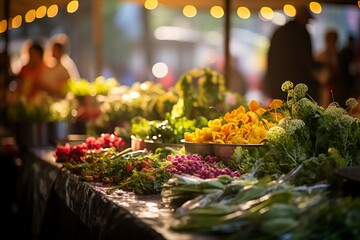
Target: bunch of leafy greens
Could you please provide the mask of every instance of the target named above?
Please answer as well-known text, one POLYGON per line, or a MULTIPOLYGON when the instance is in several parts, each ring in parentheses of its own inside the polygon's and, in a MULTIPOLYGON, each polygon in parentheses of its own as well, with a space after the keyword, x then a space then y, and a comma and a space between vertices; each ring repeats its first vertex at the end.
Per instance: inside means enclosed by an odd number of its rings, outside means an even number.
POLYGON ((232 178, 228 176, 220 176, 216 178, 204 180, 191 176, 183 176, 175 175, 165 183, 161 193, 163 202, 168 203, 175 208, 174 215, 175 220, 170 225, 173 230, 180 231, 187 231, 216 234, 221 238, 229 240, 242 239, 290 239, 294 240, 307 239, 359 239, 360 229, 360 198, 348 196, 344 197, 329 192, 329 184, 319 184, 308 186, 295 186, 285 181, 271 181, 269 177, 257 180, 244 175, 239 178, 232 178))
POLYGON ((53 122, 66 121, 71 119, 71 110, 75 107, 76 103, 71 93, 68 93, 64 99, 56 99, 45 93, 43 93, 36 95, 38 96, 31 101, 21 96, 17 101, 10 103, 7 110, 8 118, 12 121, 19 123, 46 123, 53 122))
POLYGON ((68 82, 68 86, 67 86, 70 92, 71 92, 76 96, 84 96, 89 95, 94 96, 98 94, 105 95, 107 95, 112 88, 119 86, 119 82, 114 78, 110 78, 106 79, 102 76, 100 76, 95 79, 95 80, 91 82, 86 79, 78 79, 80 80, 70 79, 68 82))
POLYGON ((236 108, 240 105, 247 105, 244 97, 237 93, 228 91, 226 88, 224 76, 217 71, 209 68, 200 68, 198 69, 193 69, 185 73, 180 77, 175 86, 176 89, 179 93, 179 98, 182 99, 182 105, 177 106, 183 108, 183 115, 190 119, 194 119, 200 116, 204 116, 208 119, 213 119, 219 117, 218 111, 209 111, 209 107, 213 106, 215 108, 220 112, 227 112, 236 108))
MULTIPOLYGON (((286 117, 280 121, 278 126, 273 127, 269 130, 268 135, 263 147, 256 150, 243 149, 239 146, 234 152, 231 163, 231 166, 243 173, 250 173, 257 177, 261 177, 270 175, 276 178, 296 168, 301 164, 301 169, 294 180, 295 184, 310 184, 324 180, 331 180, 333 170, 338 167, 360 165, 360 155, 357 153, 360 148, 360 122, 355 118, 348 115, 346 110, 340 107, 337 103, 333 102, 325 109, 321 107, 307 95, 308 87, 304 84, 297 84, 295 87, 292 82, 286 81, 282 86, 282 90, 288 93, 281 110, 286 117)), ((350 98, 346 103, 349 109, 356 107, 357 103, 356 99, 350 98)))
MULTIPOLYGON (((310 186, 303 186, 297 187, 286 182, 276 181, 271 181, 269 177, 257 180, 250 177, 232 178, 228 176, 220 176, 216 178, 204 180, 196 178, 192 176, 182 176, 174 175, 164 186, 161 193, 164 202, 168 203, 177 208, 174 212, 175 221, 171 224, 171 228, 177 231, 189 231, 207 233, 215 233, 223 239, 292 239, 284 237, 295 232, 301 218, 306 218, 306 214, 328 199, 326 194, 327 184, 322 184, 310 186)), ((329 225, 322 225, 323 229, 330 228, 329 225)), ((314 224, 313 230, 320 229, 314 224)), ((349 226, 344 226, 344 230, 349 226)))
POLYGON ((291 239, 297 240, 304 239, 310 240, 321 239, 358 239, 360 234, 360 198, 354 198, 349 197, 345 198, 341 198, 322 201, 321 204, 317 204, 303 213, 301 217, 298 226, 292 235, 291 239))
POLYGON ((144 140, 148 140, 156 142, 169 143, 180 143, 183 138, 185 132, 191 132, 195 130, 195 128, 203 127, 207 125, 207 119, 203 117, 199 117, 195 119, 189 119, 184 116, 178 117, 174 117, 168 112, 165 120, 148 120, 140 116, 134 117, 131 122, 132 124, 131 128, 132 134, 136 137, 144 140))

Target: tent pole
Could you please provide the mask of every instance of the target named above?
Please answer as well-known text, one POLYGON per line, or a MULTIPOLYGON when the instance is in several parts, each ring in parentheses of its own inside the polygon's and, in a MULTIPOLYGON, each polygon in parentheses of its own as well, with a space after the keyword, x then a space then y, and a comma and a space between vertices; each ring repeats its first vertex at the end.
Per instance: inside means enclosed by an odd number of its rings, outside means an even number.
POLYGON ((102 1, 100 0, 93 0, 93 37, 95 56, 95 77, 97 77, 101 75, 101 73, 103 65, 103 53, 102 48, 103 44, 103 40, 102 35, 103 37, 103 32, 102 7, 102 1))
POLYGON ((231 10, 231 0, 224 0, 225 12, 225 17, 224 36, 224 75, 226 88, 229 88, 231 79, 229 79, 230 75, 230 34, 231 28, 230 24, 231 10))
POLYGON ((144 31, 143 32, 142 44, 144 49, 144 53, 146 70, 146 75, 144 75, 145 79, 140 79, 141 82, 150 79, 152 79, 151 68, 151 67, 153 63, 153 52, 154 44, 152 40, 150 28, 149 23, 149 16, 148 11, 144 6, 141 11, 142 11, 142 22, 144 31))
MULTIPOLYGON (((6 70, 5 71, 6 75, 5 76, 5 86, 7 87, 11 80, 11 72, 13 72, 9 70, 11 69, 10 62, 10 55, 9 51, 10 45, 9 24, 10 25, 8 21, 7 25, 7 28, 4 33, 5 42, 3 51, 4 55, 6 58, 4 62, 5 62, 5 66, 4 66, 6 70)), ((5 18, 7 21, 9 20, 10 16, 10 0, 5 0, 4 14, 5 18)))

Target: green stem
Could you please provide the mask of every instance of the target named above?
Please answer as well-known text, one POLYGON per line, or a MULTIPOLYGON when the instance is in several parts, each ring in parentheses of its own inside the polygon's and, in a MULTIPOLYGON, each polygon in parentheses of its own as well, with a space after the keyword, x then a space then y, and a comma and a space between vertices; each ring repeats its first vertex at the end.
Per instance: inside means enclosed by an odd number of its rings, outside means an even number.
POLYGON ((297 161, 289 154, 284 144, 282 142, 281 145, 282 145, 285 152, 293 162, 296 166, 297 165, 297 161))

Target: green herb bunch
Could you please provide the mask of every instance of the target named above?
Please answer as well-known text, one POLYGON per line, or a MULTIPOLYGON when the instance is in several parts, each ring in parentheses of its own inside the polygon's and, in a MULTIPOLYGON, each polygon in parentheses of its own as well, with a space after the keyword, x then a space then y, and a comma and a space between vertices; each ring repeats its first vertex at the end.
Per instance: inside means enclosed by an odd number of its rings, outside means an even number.
POLYGON ((97 96, 99 97, 97 99, 101 113, 94 121, 88 124, 88 130, 93 135, 98 135, 104 132, 112 131, 118 127, 122 129, 125 129, 123 137, 130 139, 130 123, 132 118, 140 116, 150 120, 158 119, 165 120, 165 112, 169 112, 178 99, 178 97, 172 90, 166 91, 161 84, 148 81, 142 83, 138 82, 133 84, 131 87, 127 86, 119 86, 111 90, 108 95, 97 96))
POLYGON ((179 93, 180 99, 183 103, 184 112, 184 116, 190 119, 195 119, 196 117, 203 116, 209 119, 213 119, 219 117, 218 112, 227 112, 236 108, 241 105, 246 105, 244 97, 237 93, 231 92, 226 89, 224 76, 217 71, 212 69, 203 67, 204 68, 193 69, 183 74, 177 82, 175 87, 179 93), (213 106, 219 111, 209 111, 209 107, 213 106))
POLYGON ((71 79, 68 82, 68 87, 69 91, 73 93, 76 96, 84 96, 88 95, 93 96, 100 94, 101 95, 107 95, 113 87, 119 86, 119 82, 114 78, 112 78, 106 79, 102 76, 96 78, 93 82, 89 81, 86 79, 81 79, 77 80, 71 79))
POLYGON ((44 123, 64 121, 71 119, 71 111, 76 104, 73 95, 70 93, 67 94, 66 98, 62 99, 57 99, 53 98, 44 92, 40 93, 34 99, 30 100, 20 96, 15 102, 10 102, 8 109, 8 116, 9 120, 18 123, 44 123))
POLYGON ((131 121, 131 131, 134 136, 140 139, 154 141, 154 142, 171 143, 180 143, 183 138, 185 132, 194 131, 198 127, 202 127, 207 126, 207 119, 203 117, 199 117, 196 119, 188 119, 184 116, 176 117, 167 112, 167 116, 165 120, 148 120, 145 118, 140 116, 134 117, 131 121))

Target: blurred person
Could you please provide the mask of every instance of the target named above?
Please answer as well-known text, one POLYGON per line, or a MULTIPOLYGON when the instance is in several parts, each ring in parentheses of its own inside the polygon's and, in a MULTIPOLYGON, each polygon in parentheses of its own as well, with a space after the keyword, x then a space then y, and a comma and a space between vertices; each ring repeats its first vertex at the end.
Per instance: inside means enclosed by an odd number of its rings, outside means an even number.
POLYGON ((267 59, 267 72, 266 72, 263 86, 263 90, 265 95, 270 98, 274 98, 285 99, 286 93, 281 90, 281 84, 288 80, 292 81, 294 84, 303 83, 307 85, 309 89, 308 93, 314 100, 318 100, 319 83, 315 77, 314 71, 317 65, 313 55, 312 43, 310 35, 307 29, 307 25, 313 17, 309 9, 305 6, 301 6, 296 8, 296 16, 284 25, 275 30, 270 42, 267 59))
POLYGON ((356 80, 356 40, 353 35, 348 35, 347 41, 345 45, 340 49, 338 57, 339 71, 340 78, 340 82, 343 83, 344 89, 341 101, 342 105, 349 97, 355 97, 360 93, 356 91, 357 87, 356 80))
POLYGON ((321 85, 320 90, 320 95, 319 104, 324 107, 326 107, 340 96, 343 91, 340 82, 339 76, 338 49, 338 32, 333 29, 328 29, 324 35, 324 48, 316 54, 316 59, 321 65, 319 73, 319 80, 321 85))
POLYGON ((54 62, 55 61, 51 67, 46 68, 41 78, 41 87, 46 91, 53 97, 57 98, 61 98, 65 97, 67 90, 67 83, 70 78, 70 75, 68 71, 64 66, 61 61, 62 57, 64 53, 64 45, 58 42, 51 43, 51 51, 54 62))
POLYGON ((17 91, 20 95, 25 97, 27 99, 35 98, 37 94, 41 91, 41 79, 44 71, 47 67, 43 59, 44 52, 44 48, 39 42, 35 41, 31 41, 28 48, 27 52, 28 56, 28 61, 21 69, 16 78, 17 86, 17 91))
POLYGON ((245 96, 247 92, 248 89, 247 82, 244 75, 243 74, 239 69, 238 66, 239 59, 235 57, 231 57, 230 61, 230 65, 229 82, 229 90, 236 92, 243 96, 245 96))
POLYGON ((0 53, 0 113, 1 117, 0 121, 0 125, 6 125, 6 118, 7 120, 6 113, 6 99, 7 91, 9 84, 13 77, 13 74, 11 70, 10 63, 10 58, 6 51, 5 50, 0 53))
MULTIPOLYGON (((69 38, 66 34, 62 33, 61 34, 57 34, 52 37, 52 42, 54 43, 58 43, 62 45, 62 50, 61 63, 67 70, 69 74, 71 79, 75 80, 80 79, 80 75, 77 67, 75 63, 68 53, 69 51, 69 38)), ((48 63, 51 65, 51 62, 48 63)))

